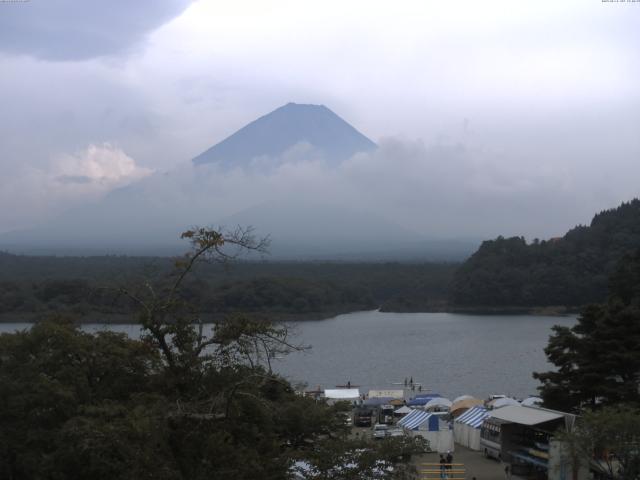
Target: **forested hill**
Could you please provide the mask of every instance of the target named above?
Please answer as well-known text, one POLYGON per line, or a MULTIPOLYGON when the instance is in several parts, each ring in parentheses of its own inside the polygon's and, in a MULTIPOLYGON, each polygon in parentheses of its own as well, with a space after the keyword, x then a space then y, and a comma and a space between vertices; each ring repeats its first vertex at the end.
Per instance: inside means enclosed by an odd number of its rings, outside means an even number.
MULTIPOLYGON (((249 262, 240 261, 225 268, 218 264, 201 264, 185 284, 182 292, 186 299, 206 314, 225 314, 239 311, 262 314, 276 318, 326 318, 338 313, 378 308, 390 311, 425 311, 444 308, 448 293, 447 289, 458 264, 415 263, 249 262)), ((0 252, 0 321, 15 321, 46 317, 49 313, 72 313, 83 321, 128 321, 133 308, 127 298, 113 294, 118 287, 136 288, 150 281, 166 278, 175 263, 170 258, 113 256, 91 257, 43 257, 19 256, 0 252)))
POLYGON ((576 307, 605 300, 607 295, 608 278, 622 257, 640 247, 640 200, 635 199, 614 209, 604 211, 596 215, 589 226, 579 226, 569 231, 564 237, 527 243, 523 237, 502 238, 483 242, 479 249, 457 271, 452 282, 450 295, 453 304, 458 307, 478 306, 495 307, 532 307, 561 306, 576 307))

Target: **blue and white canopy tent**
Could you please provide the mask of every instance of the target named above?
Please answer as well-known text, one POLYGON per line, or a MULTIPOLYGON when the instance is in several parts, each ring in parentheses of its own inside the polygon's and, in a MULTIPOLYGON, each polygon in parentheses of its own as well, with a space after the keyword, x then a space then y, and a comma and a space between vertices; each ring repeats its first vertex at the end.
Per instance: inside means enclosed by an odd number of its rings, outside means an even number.
POLYGON ((480 451, 480 429, 485 418, 489 415, 490 411, 482 406, 475 406, 456 418, 454 422, 454 439, 456 443, 471 449, 480 451))
POLYGON ((453 433, 447 424, 443 423, 441 428, 441 422, 438 415, 419 409, 414 409, 404 417, 398 421, 398 425, 402 427, 406 433, 412 436, 420 436, 429 441, 430 449, 441 453, 451 450, 453 452, 453 433))
POLYGON ((416 430, 435 431, 439 430, 439 419, 434 415, 428 412, 420 410, 414 410, 400 420, 397 424, 407 430, 416 430))

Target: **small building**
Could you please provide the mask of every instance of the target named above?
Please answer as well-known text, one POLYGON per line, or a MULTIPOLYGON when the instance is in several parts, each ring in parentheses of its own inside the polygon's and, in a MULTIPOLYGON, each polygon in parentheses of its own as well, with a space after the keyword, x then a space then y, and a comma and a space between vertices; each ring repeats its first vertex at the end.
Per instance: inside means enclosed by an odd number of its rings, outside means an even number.
MULTIPOLYGON (((530 478, 538 478, 552 480, 562 480, 570 478, 584 479, 588 478, 588 471, 584 466, 574 477, 572 469, 572 462, 567 453, 567 449, 554 435, 558 432, 571 429, 575 421, 576 415, 538 407, 509 405, 491 411, 488 418, 500 420, 501 434, 500 456, 502 461, 511 465, 512 474, 530 478)), ((579 462, 584 465, 588 462, 579 462)))
POLYGON ((349 389, 344 389, 324 389, 324 398, 329 404, 333 404, 339 401, 354 402, 358 402, 360 399, 360 394, 359 389, 355 388, 349 389))
POLYGON ((372 407, 377 407, 382 405, 389 404, 394 399, 391 397, 370 397, 365 400, 362 403, 367 406, 372 407))
POLYGON ((453 433, 448 423, 440 420, 439 416, 432 413, 415 409, 398 421, 398 426, 402 427, 405 432, 412 436, 420 436, 429 441, 430 449, 437 452, 442 453, 454 450, 453 433))
POLYGON ((392 399, 397 399, 404 400, 404 390, 382 390, 376 389, 374 390, 369 390, 368 398, 383 398, 391 400, 392 399))
POLYGON ((480 406, 475 406, 456 418, 454 422, 454 441, 463 446, 473 450, 480 451, 481 447, 480 440, 482 424, 489 414, 489 410, 480 406))

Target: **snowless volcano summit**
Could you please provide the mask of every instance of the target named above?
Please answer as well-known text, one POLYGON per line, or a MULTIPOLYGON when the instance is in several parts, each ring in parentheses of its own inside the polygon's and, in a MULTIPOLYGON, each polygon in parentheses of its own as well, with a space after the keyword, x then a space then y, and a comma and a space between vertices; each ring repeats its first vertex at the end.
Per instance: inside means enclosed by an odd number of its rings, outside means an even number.
POLYGON ((248 124, 230 136, 193 159, 194 165, 216 164, 226 169, 249 166, 255 159, 281 156, 297 145, 307 145, 331 164, 337 164, 359 152, 367 152, 376 148, 376 144, 328 108, 323 105, 289 103, 248 124))

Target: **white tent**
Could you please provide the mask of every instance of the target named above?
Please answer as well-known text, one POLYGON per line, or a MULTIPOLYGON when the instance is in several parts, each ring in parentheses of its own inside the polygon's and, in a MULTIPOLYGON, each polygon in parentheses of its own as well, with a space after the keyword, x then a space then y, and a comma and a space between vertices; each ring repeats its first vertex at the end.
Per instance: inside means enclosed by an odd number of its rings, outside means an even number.
POLYGON ((542 405, 543 401, 541 398, 532 396, 523 400, 521 403, 522 406, 538 406, 542 405))
POLYGON ((452 406, 452 402, 450 400, 443 397, 437 397, 428 401, 422 408, 426 410, 431 410, 446 411, 452 406))
POLYGON ((403 406, 395 410, 394 414, 403 415, 407 414, 412 412, 413 410, 412 408, 405 406, 403 406))
POLYGON ((422 410, 412 409, 411 413, 408 414, 398 421, 398 426, 402 427, 406 433, 414 437, 419 436, 429 441, 429 450, 441 453, 454 450, 453 433, 448 424, 441 422, 437 415, 422 410))
POLYGON ((360 394, 359 389, 325 389, 324 394, 325 399, 330 403, 334 403, 338 401, 350 401, 348 402, 356 401, 360 399, 360 394))
POLYGON ((520 406, 520 403, 516 400, 512 398, 504 397, 506 398, 498 398, 489 402, 488 406, 491 408, 495 409, 507 406, 520 406))
POLYGON ((464 413, 457 418, 454 423, 454 438, 455 442, 470 449, 479 451, 481 449, 480 444, 480 429, 485 418, 489 415, 489 411, 485 408, 480 406, 475 406, 464 413))

